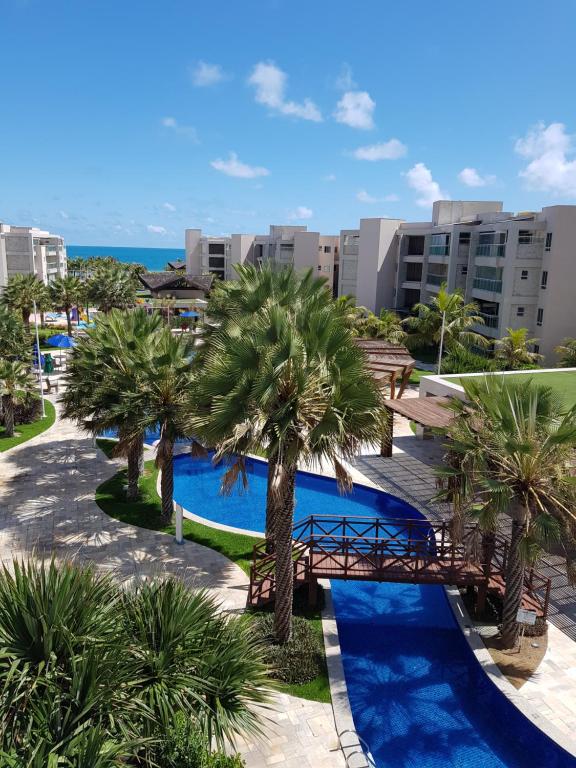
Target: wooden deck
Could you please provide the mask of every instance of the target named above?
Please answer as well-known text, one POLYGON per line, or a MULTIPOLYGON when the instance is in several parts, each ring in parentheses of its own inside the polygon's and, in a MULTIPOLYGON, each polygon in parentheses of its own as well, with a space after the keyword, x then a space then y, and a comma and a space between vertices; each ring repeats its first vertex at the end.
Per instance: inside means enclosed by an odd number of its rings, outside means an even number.
MULTIPOLYGON (((476 525, 467 525, 461 542, 452 541, 448 523, 431 523, 426 520, 396 520, 362 517, 312 516, 295 525, 293 558, 295 587, 308 584, 310 599, 314 602, 317 581, 322 578, 364 581, 465 586, 476 587, 481 600, 490 592, 502 595, 504 591, 507 550, 507 542, 498 536, 490 563, 483 563, 479 555, 480 531, 476 525)), ((257 606, 273 601, 275 590, 275 556, 267 553, 261 544, 254 549, 248 605, 257 606)), ((538 615, 546 617, 550 590, 550 581, 532 570, 526 573, 523 606, 537 611, 538 615)))

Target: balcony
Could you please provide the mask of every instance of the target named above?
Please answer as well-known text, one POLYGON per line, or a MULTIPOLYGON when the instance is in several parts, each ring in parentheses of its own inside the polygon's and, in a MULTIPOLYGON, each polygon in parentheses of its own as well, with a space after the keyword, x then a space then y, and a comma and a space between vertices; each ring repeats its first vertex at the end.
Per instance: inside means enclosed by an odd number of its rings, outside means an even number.
POLYGON ((446 257, 449 255, 450 245, 430 245, 429 248, 429 253, 428 251, 429 256, 437 256, 446 257))
POLYGON ((426 278, 426 283, 435 286, 440 286, 447 281, 447 275, 428 274, 426 278))
POLYGON ((478 257, 505 258, 505 244, 480 244, 476 246, 475 256, 478 257))
POLYGON ((501 293, 502 289, 502 280, 495 280, 483 278, 474 278, 473 285, 474 288, 480 290, 493 292, 497 293, 501 293))
POLYGON ((484 327, 488 328, 492 328, 496 329, 499 325, 499 316, 480 312, 478 313, 484 320, 484 327))

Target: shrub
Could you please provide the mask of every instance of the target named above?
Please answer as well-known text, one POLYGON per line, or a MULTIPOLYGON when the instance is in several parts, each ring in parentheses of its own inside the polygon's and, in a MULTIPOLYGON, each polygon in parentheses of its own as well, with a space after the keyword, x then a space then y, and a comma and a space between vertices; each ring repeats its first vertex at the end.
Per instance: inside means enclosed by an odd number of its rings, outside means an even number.
POLYGON ((23 397, 16 402, 14 408, 14 420, 15 424, 29 424, 41 418, 41 405, 40 398, 34 393, 26 393, 23 397))
POLYGON ((270 676, 274 678, 290 684, 298 684, 310 681, 317 677, 322 670, 323 656, 321 642, 309 621, 299 617, 292 617, 292 637, 291 641, 283 645, 276 644, 274 630, 274 616, 270 614, 261 614, 254 619, 254 630, 259 638, 265 642, 265 660, 271 667, 270 676))
POLYGON ((454 348, 443 359, 441 368, 442 374, 453 374, 483 372, 496 372, 502 369, 500 364, 495 360, 473 352, 471 350, 454 348))
POLYGON ((164 737, 162 743, 155 756, 155 763, 163 768, 244 768, 245 764, 239 755, 229 756, 221 752, 211 752, 208 747, 206 739, 201 733, 196 724, 186 716, 180 716, 175 719, 173 726, 164 737))

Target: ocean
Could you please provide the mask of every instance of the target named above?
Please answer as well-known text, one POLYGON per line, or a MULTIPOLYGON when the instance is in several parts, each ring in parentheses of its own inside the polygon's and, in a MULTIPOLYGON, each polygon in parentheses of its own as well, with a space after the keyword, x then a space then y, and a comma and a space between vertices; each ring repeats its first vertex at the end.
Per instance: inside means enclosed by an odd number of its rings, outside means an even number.
POLYGON ((88 258, 94 256, 111 256, 122 262, 130 263, 135 262, 143 264, 150 271, 163 271, 168 261, 185 260, 185 250, 177 248, 145 248, 102 246, 87 246, 67 245, 67 257, 72 258, 88 258))

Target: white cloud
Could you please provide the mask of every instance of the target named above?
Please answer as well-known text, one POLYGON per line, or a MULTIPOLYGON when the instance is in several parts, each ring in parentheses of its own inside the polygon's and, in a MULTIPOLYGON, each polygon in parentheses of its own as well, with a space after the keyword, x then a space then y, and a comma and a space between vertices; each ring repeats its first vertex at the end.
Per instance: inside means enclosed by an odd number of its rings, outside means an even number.
POLYGON ((162 235, 167 234, 167 232, 166 228, 162 226, 148 224, 146 228, 148 232, 156 234, 160 234, 162 235))
POLYGON ((568 197, 576 196, 576 160, 568 158, 575 152, 574 137, 566 133, 566 126, 562 123, 552 123, 547 126, 542 121, 528 131, 524 138, 518 140, 515 145, 515 151, 520 155, 530 160, 529 164, 518 174, 525 179, 527 188, 546 191, 568 197))
POLYGON ((352 70, 349 64, 343 63, 341 67, 340 72, 335 81, 335 87, 339 90, 346 91, 350 91, 357 88, 357 83, 353 79, 352 70))
POLYGON ((208 87, 216 84, 226 78, 226 76, 220 65, 208 63, 200 60, 194 67, 190 69, 190 73, 193 84, 197 87, 208 87))
POLYGON ((336 175, 332 173, 325 175, 324 177, 324 181, 331 182, 337 181, 336 180, 336 175))
POLYGON ((366 91, 346 91, 338 102, 334 114, 336 121, 357 129, 369 130, 374 128, 373 113, 376 104, 366 91))
POLYGON ((393 138, 388 141, 359 147, 351 153, 357 159, 371 161, 373 162, 382 160, 397 159, 406 155, 407 151, 407 147, 402 142, 395 138, 393 138))
POLYGON ((162 126, 171 130, 180 135, 186 136, 194 142, 198 143, 198 138, 196 129, 192 126, 181 124, 172 116, 162 117, 161 122, 162 126))
POLYGON ((496 181, 496 177, 493 175, 489 175, 481 176, 476 169, 466 167, 458 175, 458 179, 467 186, 472 187, 483 187, 491 184, 496 181))
POLYGON ((66 211, 60 210, 59 213, 60 217, 65 220, 69 219, 70 218, 68 213, 66 211))
POLYGON ((313 217, 313 210, 305 206, 299 206, 288 214, 288 220, 304 220, 309 219, 313 217))
POLYGON ((407 180, 410 187, 418 192, 420 196, 415 200, 419 206, 428 208, 436 201, 442 199, 449 199, 449 196, 441 190, 439 184, 433 178, 430 170, 422 163, 416 163, 406 174, 407 180))
POLYGON ((168 202, 164 202, 162 206, 165 209, 171 212, 175 212, 176 210, 176 206, 168 202))
POLYGON ((395 202, 399 199, 397 195, 393 194, 389 194, 381 197, 377 197, 370 194, 364 189, 360 189, 356 194, 356 199, 361 202, 371 204, 386 202, 395 202))
POLYGON ((269 170, 263 167, 255 166, 251 166, 240 161, 235 152, 230 152, 228 160, 218 159, 211 161, 210 165, 217 170, 229 176, 239 178, 250 179, 269 175, 269 170))
POLYGON ((313 101, 307 98, 302 102, 286 101, 285 96, 287 75, 272 62, 259 62, 254 68, 248 80, 249 85, 255 87, 255 98, 258 103, 268 106, 272 110, 282 114, 316 122, 322 121, 322 116, 320 111, 313 101))

